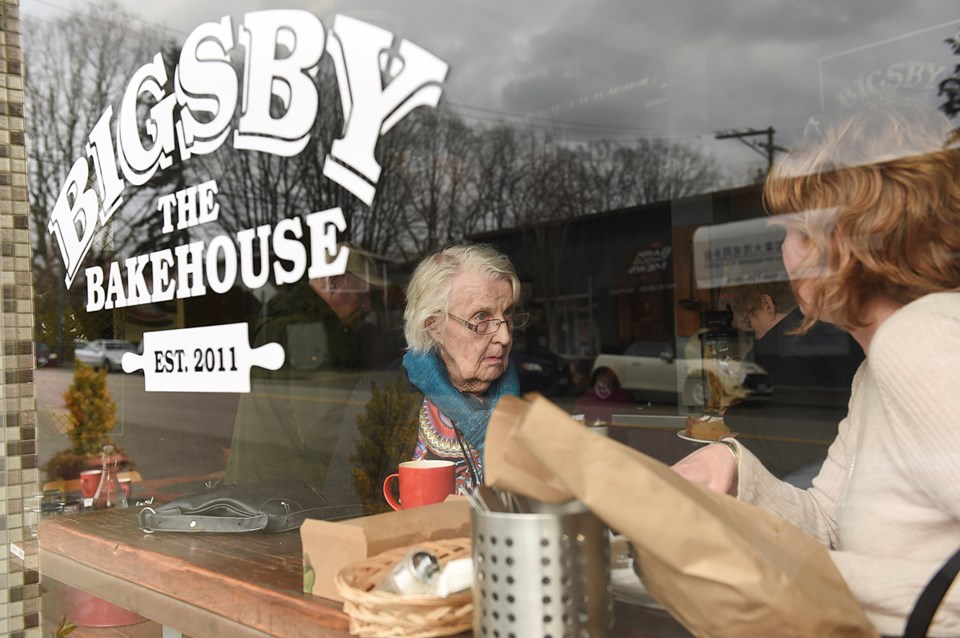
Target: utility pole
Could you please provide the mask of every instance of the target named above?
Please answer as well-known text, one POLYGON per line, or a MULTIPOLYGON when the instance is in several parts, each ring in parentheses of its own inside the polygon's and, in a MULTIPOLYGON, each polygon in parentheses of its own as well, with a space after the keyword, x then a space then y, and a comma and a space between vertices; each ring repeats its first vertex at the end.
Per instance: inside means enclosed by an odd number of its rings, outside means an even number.
POLYGON ((757 129, 749 129, 741 131, 732 130, 720 132, 715 135, 715 139, 719 140, 723 139, 736 138, 748 147, 766 157, 768 166, 767 167, 768 174, 772 169, 775 155, 776 152, 786 152, 787 149, 774 143, 775 128, 769 127, 761 130, 757 129), (745 137, 766 136, 766 142, 754 141, 748 141, 745 137))

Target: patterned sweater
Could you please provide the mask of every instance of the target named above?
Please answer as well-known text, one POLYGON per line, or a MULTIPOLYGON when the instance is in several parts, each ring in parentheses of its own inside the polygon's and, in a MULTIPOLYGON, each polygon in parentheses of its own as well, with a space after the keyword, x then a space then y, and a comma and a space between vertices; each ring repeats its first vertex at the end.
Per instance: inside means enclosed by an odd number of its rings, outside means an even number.
MULTIPOLYGON (((960 546, 960 293, 931 294, 898 310, 879 327, 872 341, 868 357, 855 376, 848 414, 811 489, 802 491, 776 479, 742 446, 738 498, 776 513, 828 545, 835 564, 879 631, 886 635, 901 635, 915 600, 933 574, 960 546)), ((953 587, 937 615, 930 636, 960 635, 960 586, 953 587)))
POLYGON ((419 414, 419 423, 417 444, 413 456, 414 460, 447 460, 455 462, 455 469, 457 493, 462 493, 464 489, 476 486, 473 477, 474 471, 481 484, 483 477, 482 459, 478 450, 463 440, 463 449, 449 419, 440 413, 437 407, 424 397, 419 414), (463 455, 466 449, 467 456, 463 455))

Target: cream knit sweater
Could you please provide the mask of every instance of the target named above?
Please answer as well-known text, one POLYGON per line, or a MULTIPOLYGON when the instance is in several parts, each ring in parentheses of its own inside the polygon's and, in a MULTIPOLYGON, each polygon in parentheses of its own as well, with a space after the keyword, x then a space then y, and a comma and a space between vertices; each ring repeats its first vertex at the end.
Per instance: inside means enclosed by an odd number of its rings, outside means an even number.
MULTIPOLYGON (((848 416, 841 422, 838 435, 811 490, 800 490, 777 480, 747 450, 741 455, 738 498, 776 513, 828 545, 835 564, 879 631, 885 635, 900 635, 917 596, 942 563, 960 547, 960 293, 938 293, 920 299, 896 311, 875 333, 867 358, 854 379, 848 416)), ((930 636, 960 636, 960 582, 949 593, 937 616, 930 636)))

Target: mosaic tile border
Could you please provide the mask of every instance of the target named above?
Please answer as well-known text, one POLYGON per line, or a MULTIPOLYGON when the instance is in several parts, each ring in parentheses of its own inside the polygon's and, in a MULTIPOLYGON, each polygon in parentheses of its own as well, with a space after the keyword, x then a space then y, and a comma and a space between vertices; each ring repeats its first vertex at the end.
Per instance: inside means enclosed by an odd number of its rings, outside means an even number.
POLYGON ((40 594, 37 542, 31 531, 36 515, 32 510, 38 488, 36 413, 33 379, 35 363, 33 336, 33 286, 31 269, 28 206, 19 0, 1 0, 0 5, 0 24, 2 35, 0 50, 0 320, 2 331, 0 335, 0 469, 0 590, 5 594, 0 600, 0 634, 16 638, 40 638, 40 594))

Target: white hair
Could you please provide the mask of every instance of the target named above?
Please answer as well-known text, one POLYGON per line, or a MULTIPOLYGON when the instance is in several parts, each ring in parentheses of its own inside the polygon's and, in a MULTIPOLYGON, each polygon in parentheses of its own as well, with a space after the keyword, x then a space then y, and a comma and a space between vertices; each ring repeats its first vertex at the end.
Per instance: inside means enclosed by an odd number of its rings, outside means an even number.
POLYGON ((513 266, 508 257, 489 245, 476 244, 453 246, 427 256, 418 265, 414 271, 406 291, 406 307, 404 313, 404 333, 409 349, 426 353, 437 346, 428 329, 439 326, 447 320, 452 279, 461 272, 469 271, 492 280, 505 280, 510 283, 515 305, 520 299, 520 281, 513 266))

